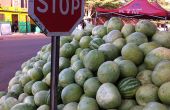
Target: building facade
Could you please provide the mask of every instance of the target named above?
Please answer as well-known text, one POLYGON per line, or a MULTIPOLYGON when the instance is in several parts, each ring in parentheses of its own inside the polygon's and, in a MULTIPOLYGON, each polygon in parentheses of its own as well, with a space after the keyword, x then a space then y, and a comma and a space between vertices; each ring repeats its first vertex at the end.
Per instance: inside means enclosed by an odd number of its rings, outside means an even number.
POLYGON ((30 32, 31 30, 31 26, 30 21, 31 21, 28 15, 28 0, 0 0, 0 22, 3 23, 9 23, 11 24, 11 28, 14 23, 17 24, 18 28, 18 31, 23 33, 30 32))

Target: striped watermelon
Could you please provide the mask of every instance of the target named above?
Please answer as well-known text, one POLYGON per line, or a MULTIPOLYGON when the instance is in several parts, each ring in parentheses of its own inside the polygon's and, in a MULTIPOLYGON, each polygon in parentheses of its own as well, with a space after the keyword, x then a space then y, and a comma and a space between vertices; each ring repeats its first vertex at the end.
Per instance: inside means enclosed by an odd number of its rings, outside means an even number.
POLYGON ((134 97, 136 92, 138 88, 141 84, 139 80, 135 78, 131 77, 129 77, 122 79, 118 84, 118 88, 120 92, 121 95, 125 98, 133 98, 134 97))
POLYGON ((91 49, 98 49, 100 45, 104 44, 105 42, 103 39, 99 38, 94 38, 89 44, 91 49))

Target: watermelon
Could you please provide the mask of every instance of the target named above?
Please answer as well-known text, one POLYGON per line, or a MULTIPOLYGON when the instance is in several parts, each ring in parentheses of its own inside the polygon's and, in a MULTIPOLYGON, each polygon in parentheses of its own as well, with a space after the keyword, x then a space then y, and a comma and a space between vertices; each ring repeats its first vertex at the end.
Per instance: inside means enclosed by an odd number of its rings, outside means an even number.
POLYGON ((158 31, 152 38, 152 40, 163 46, 163 47, 170 48, 170 43, 169 45, 170 39, 170 32, 164 31, 158 31))
POLYGON ((154 42, 146 42, 148 43, 144 43, 139 46, 139 48, 143 51, 144 55, 146 55, 151 51, 156 48, 160 47, 160 45, 154 42))
POLYGON ((82 61, 80 60, 78 60, 71 65, 71 69, 75 71, 76 72, 80 69, 84 68, 84 65, 82 61))
POLYGON ((7 98, 5 101, 4 101, 2 105, 3 109, 4 110, 9 110, 14 106, 19 103, 17 99, 12 97, 7 98))
POLYGON ((74 54, 76 50, 74 46, 72 45, 74 44, 69 43, 65 43, 60 49, 60 56, 62 57, 71 58, 74 54))
POLYGON ((19 102, 23 102, 26 96, 27 98, 28 94, 27 93, 23 93, 19 95, 18 100, 19 102))
POLYGON ((37 106, 35 105, 34 96, 28 96, 26 97, 25 98, 23 102, 26 103, 31 104, 33 106, 37 106))
POLYGON ((80 47, 79 42, 76 40, 74 39, 69 43, 72 44, 76 49, 80 47))
POLYGON ((37 92, 34 96, 34 100, 36 105, 39 106, 46 104, 47 104, 47 99, 49 92, 50 91, 45 91, 44 90, 37 92))
POLYGON ((38 68, 42 68, 46 62, 43 60, 39 60, 35 62, 33 66, 33 67, 38 68))
POLYGON ((103 25, 99 25, 95 27, 94 27, 92 31, 92 35, 97 35, 102 38, 103 36, 107 34, 107 30, 106 27, 103 26, 103 25))
POLYGON ((148 42, 147 36, 144 34, 140 32, 135 32, 131 34, 126 38, 127 43, 134 43, 139 46, 140 45, 144 43, 148 42))
POLYGON ((85 49, 83 48, 89 48, 89 44, 92 39, 90 36, 83 36, 80 40, 79 44, 81 48, 85 49))
POLYGON ((144 107, 142 106, 137 105, 132 107, 131 106, 130 110, 143 110, 144 107))
POLYGON ((32 94, 34 95, 38 92, 44 90, 48 90, 49 88, 49 86, 45 83, 41 81, 36 81, 32 86, 32 94))
POLYGON ((156 25, 148 20, 141 20, 136 24, 135 28, 136 32, 140 32, 145 34, 146 36, 151 37, 156 33, 157 29, 156 25))
POLYGON ((62 36, 60 39, 60 47, 61 47, 66 43, 70 43, 72 38, 71 36, 62 36))
POLYGON ((156 85, 150 84, 145 84, 147 85, 143 85, 137 90, 136 95, 136 100, 138 104, 143 106, 147 105, 147 103, 155 101, 158 101, 158 87, 154 86, 156 85))
POLYGON ((107 83, 108 82, 113 83, 117 81, 119 77, 120 73, 120 71, 119 67, 116 63, 111 61, 106 61, 108 62, 103 62, 105 63, 101 64, 98 70, 97 75, 98 78, 101 83, 107 83))
POLYGON ((64 87, 72 83, 74 83, 74 79, 75 73, 72 69, 68 68, 67 68, 63 70, 62 70, 59 75, 59 86, 60 84, 63 88, 64 87))
POLYGON ((36 109, 38 110, 50 110, 50 107, 47 105, 41 105, 41 106, 36 109))
POLYGON ((112 43, 117 47, 118 50, 121 50, 126 43, 126 40, 122 38, 119 38, 117 39, 112 43))
POLYGON ((17 104, 10 109, 11 110, 35 110, 35 106, 34 108, 32 105, 25 103, 20 103, 18 104, 17 104))
POLYGON ((42 71, 43 71, 44 76, 46 76, 50 71, 51 73, 51 62, 47 62, 43 67, 42 71))
POLYGON ((123 23, 120 18, 113 17, 109 19, 111 20, 108 21, 107 29, 107 33, 108 33, 113 30, 121 30, 124 24, 123 23))
POLYGON ((118 30, 113 30, 111 31, 106 35, 104 39, 106 43, 113 43, 116 39, 121 38, 122 38, 122 33, 118 30))
POLYGON ((129 77, 122 79, 118 84, 118 88, 120 92, 120 93, 123 97, 124 98, 133 98, 135 95, 137 90, 140 86, 141 84, 139 80, 135 78, 131 77, 129 77))
POLYGON ((83 61, 84 64, 86 68, 87 68, 92 71, 97 71, 100 65, 105 61, 105 57, 103 53, 101 51, 95 50, 91 50, 85 57, 83 61))
POLYGON ((143 52, 142 52, 138 46, 132 43, 129 43, 125 45, 122 49, 121 53, 124 59, 126 60, 130 60, 136 64, 137 65, 141 64, 143 62, 144 56, 143 52))
POLYGON ((94 39, 90 41, 89 46, 91 49, 98 49, 100 45, 104 44, 105 42, 103 39, 99 38, 94 38, 94 39))
POLYGON ((135 32, 135 26, 131 24, 125 24, 121 30, 121 32, 125 38, 131 34, 135 32))
POLYGON ((152 80, 153 83, 158 86, 161 86, 163 83, 168 82, 170 81, 170 73, 169 75, 170 67, 170 61, 169 60, 165 60, 163 61, 162 61, 155 66, 157 67, 155 67, 153 72, 151 76, 152 80))
POLYGON ((68 59, 64 57, 60 57, 59 60, 59 67, 60 71, 66 68, 70 67, 70 63, 69 59, 68 59))
POLYGON ((30 76, 32 80, 37 80, 37 81, 42 79, 44 76, 41 69, 39 68, 33 68, 28 71, 28 75, 30 76))
POLYGON ((103 84, 99 87, 99 88, 97 92, 96 97, 97 102, 101 108, 107 109, 111 109, 119 107, 121 104, 121 96, 117 88, 114 84, 110 83, 105 83, 103 84))
POLYGON ((75 77, 75 82, 81 86, 83 86, 85 81, 90 78, 93 77, 93 73, 89 70, 85 68, 81 69, 79 69, 76 73, 74 79, 75 77))
POLYGON ((122 102, 119 108, 117 109, 122 110, 129 110, 134 106, 136 105, 136 101, 131 99, 124 99, 126 100, 122 100, 122 102))
POLYGON ((34 81, 30 81, 27 83, 26 84, 24 87, 24 93, 26 93, 30 95, 32 94, 32 85, 36 82, 34 81))
POLYGON ((115 59, 114 60, 115 63, 119 64, 120 62, 120 61, 124 60, 122 56, 120 56, 115 59))
POLYGON ((80 52, 79 57, 81 61, 83 61, 85 56, 87 55, 90 50, 91 49, 88 48, 84 49, 80 52))
POLYGON ((101 83, 98 79, 97 77, 93 77, 88 79, 85 81, 83 88, 84 86, 84 90, 85 96, 87 96, 95 98, 96 96, 97 91, 101 84, 101 83))
POLYGON ((106 61, 107 60, 113 60, 118 57, 119 53, 119 51, 115 45, 108 43, 104 43, 106 44, 102 44, 98 49, 100 51, 104 53, 106 61))
POLYGON ((78 103, 74 102, 72 102, 67 104, 66 104, 63 109, 64 110, 77 110, 78 103))
POLYGON ((23 92, 23 88, 21 84, 16 84, 12 86, 8 92, 13 92, 18 96, 23 92))
POLYGON ((22 77, 19 78, 19 81, 22 85, 23 86, 28 82, 32 79, 31 78, 30 75, 26 73, 27 74, 23 74, 22 77))
POLYGON ((75 54, 76 55, 72 56, 71 61, 71 65, 78 60, 80 60, 79 56, 75 54))
POLYGON ((80 98, 83 93, 82 89, 79 85, 75 84, 70 84, 68 85, 62 90, 61 97, 64 104, 67 104, 71 102, 79 102, 80 98))
POLYGON ((144 110, 168 110, 168 108, 164 105, 160 103, 156 102, 151 102, 147 104, 143 109, 144 110))
POLYGON ((152 84, 152 80, 151 77, 152 71, 148 70, 144 70, 140 72, 139 72, 136 78, 140 81, 142 85, 147 84, 152 84))
POLYGON ((121 78, 130 77, 136 77, 138 70, 136 66, 132 61, 128 60, 123 60, 121 61, 120 61, 118 65, 119 65, 120 71, 120 76, 121 78))
POLYGON ((75 29, 72 33, 71 35, 73 36, 75 40, 79 41, 81 38, 81 37, 85 35, 84 31, 79 29, 75 29))
POLYGON ((158 94, 159 98, 161 101, 162 102, 165 104, 170 105, 170 81, 168 82, 167 82, 161 85, 159 89, 158 94))
POLYGON ((100 110, 97 103, 95 99, 91 98, 86 98, 88 97, 84 98, 81 100, 80 101, 78 105, 77 110, 100 110))
POLYGON ((44 79, 43 78, 43 82, 45 82, 49 87, 51 83, 51 73, 48 73, 44 79))

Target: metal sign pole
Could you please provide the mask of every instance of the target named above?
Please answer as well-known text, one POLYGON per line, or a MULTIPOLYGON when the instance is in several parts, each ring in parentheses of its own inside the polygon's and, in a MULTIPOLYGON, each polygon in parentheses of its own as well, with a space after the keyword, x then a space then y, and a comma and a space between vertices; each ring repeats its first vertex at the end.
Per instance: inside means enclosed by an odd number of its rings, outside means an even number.
POLYGON ((58 104, 57 99, 57 94, 58 96, 57 91, 58 82, 59 68, 59 57, 60 41, 60 36, 53 36, 52 39, 51 43, 52 43, 51 58, 51 83, 50 98, 50 110, 57 110, 57 102, 58 104))

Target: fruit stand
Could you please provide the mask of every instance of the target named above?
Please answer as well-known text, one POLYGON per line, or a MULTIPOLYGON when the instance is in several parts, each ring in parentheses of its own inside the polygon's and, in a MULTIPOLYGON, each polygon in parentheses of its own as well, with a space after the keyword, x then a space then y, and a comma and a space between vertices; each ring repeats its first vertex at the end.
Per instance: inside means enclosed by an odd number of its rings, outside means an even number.
MULTIPOLYGON (((151 22, 147 20, 141 20, 135 25, 125 24, 118 18, 113 17, 103 25, 93 26, 95 25, 89 25, 84 28, 84 30, 80 30, 76 29, 69 37, 65 36, 61 36, 60 44, 59 83, 57 93, 59 97, 57 99, 60 105, 56 105, 59 110, 170 110, 170 73, 169 75, 170 67, 170 44, 166 41, 170 41, 170 32, 158 31, 156 26, 151 22)), ((49 110, 50 90, 51 53, 51 43, 41 48, 35 57, 33 57, 21 65, 21 69, 17 71, 14 77, 10 80, 7 92, 0 92, 0 110, 49 110)))

